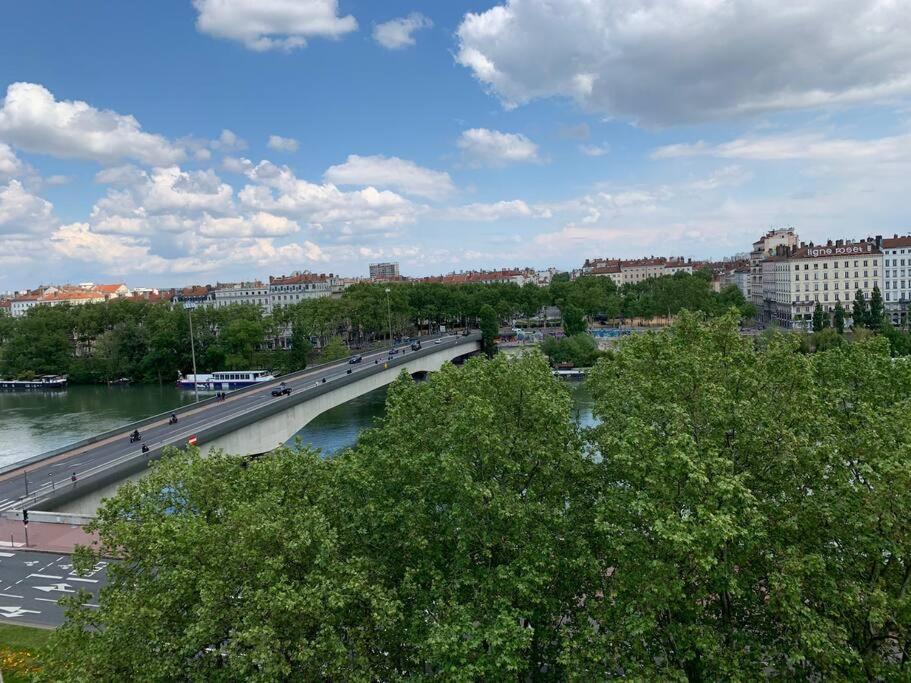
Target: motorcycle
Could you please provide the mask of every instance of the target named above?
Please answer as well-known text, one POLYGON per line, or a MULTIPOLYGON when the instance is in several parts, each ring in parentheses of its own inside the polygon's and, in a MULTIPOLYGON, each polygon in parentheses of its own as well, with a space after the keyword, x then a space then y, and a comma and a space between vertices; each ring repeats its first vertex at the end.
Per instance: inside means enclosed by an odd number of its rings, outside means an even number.
POLYGON ((134 431, 130 436, 130 443, 141 441, 141 436, 138 431, 134 431))
POLYGON ((174 425, 178 423, 178 419, 176 415, 172 415, 169 420, 169 425, 174 425))

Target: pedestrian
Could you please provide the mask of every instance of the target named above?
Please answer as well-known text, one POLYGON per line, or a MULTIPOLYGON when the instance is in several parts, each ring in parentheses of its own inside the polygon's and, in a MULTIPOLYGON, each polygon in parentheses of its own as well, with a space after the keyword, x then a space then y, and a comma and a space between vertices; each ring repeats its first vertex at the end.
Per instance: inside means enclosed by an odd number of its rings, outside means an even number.
POLYGON ((75 487, 77 481, 77 477, 76 472, 73 472, 71 476, 71 481, 73 486, 75 487))

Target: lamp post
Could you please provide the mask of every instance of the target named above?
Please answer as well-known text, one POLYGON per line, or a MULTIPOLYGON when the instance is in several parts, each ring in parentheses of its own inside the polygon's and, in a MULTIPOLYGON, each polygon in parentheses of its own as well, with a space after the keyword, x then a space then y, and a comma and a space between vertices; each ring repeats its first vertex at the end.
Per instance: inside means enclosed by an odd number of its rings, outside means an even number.
POLYGON ((391 312, 391 308, 390 299, 389 295, 391 290, 387 287, 385 289, 387 308, 387 314, 390 346, 393 346, 392 337, 391 312))
POLYGON ((198 383, 197 369, 195 355, 195 348, 192 318, 192 308, 188 308, 189 324, 191 347, 192 366, 193 368, 194 384, 195 402, 199 402, 198 383))

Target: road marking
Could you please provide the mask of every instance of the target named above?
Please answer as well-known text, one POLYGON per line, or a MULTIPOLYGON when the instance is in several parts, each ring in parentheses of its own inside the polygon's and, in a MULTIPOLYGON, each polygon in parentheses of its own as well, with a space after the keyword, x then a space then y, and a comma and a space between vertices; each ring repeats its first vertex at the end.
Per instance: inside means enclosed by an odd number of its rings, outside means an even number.
POLYGON ((27 614, 40 614, 40 611, 22 609, 20 606, 0 606, 0 609, 3 617, 9 618, 13 618, 27 614))
POLYGON ((50 575, 35 573, 30 574, 25 578, 29 578, 36 577, 34 578, 56 579, 63 579, 63 576, 55 575, 50 575))
POLYGON ((77 592, 73 590, 69 590, 69 584, 65 583, 59 583, 48 586, 34 586, 35 589, 45 592, 53 592, 72 593, 77 592))
POLYGON ((0 552, 0 557, 15 557, 15 553, 0 552))
POLYGON ((4 593, 0 593, 0 596, 5 597, 9 597, 13 598, 24 599, 24 596, 17 595, 13 594, 4 593))
POLYGON ((72 576, 68 576, 67 579, 69 581, 81 582, 96 583, 99 581, 95 579, 93 579, 76 577, 72 576))
POLYGON ((28 561, 24 562, 25 565, 29 567, 31 567, 40 562, 36 560, 33 561, 28 561))
POLYGON ((99 608, 100 606, 101 605, 90 603, 83 603, 83 606, 91 607, 95 608, 99 608))
MULTIPOLYGON (((58 601, 56 599, 38 598, 34 598, 34 600, 55 603, 55 605, 58 601)), ((0 609, 4 609, 1 606, 0 609)))
POLYGON ((55 559, 55 562, 61 562, 59 561, 63 560, 67 558, 64 556, 60 556, 62 557, 58 557, 56 561, 55 559))

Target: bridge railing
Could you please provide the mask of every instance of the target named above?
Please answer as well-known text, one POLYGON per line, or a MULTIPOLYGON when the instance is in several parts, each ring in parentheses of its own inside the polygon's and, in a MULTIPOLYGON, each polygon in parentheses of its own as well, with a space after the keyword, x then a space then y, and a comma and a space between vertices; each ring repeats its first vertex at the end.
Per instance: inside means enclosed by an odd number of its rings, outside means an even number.
MULTIPOLYGON (((184 431, 179 436, 173 435, 146 453, 139 451, 127 453, 79 472, 77 483, 67 477, 43 483, 35 488, 17 502, 17 509, 34 507, 51 501, 60 502, 78 497, 89 491, 106 484, 122 475, 127 476, 146 467, 149 462, 159 459, 165 448, 186 446, 188 437, 192 435, 196 436, 200 445, 296 405, 376 374, 407 365, 415 359, 443 351, 453 347, 422 343, 422 349, 415 351, 406 351, 376 364, 368 364, 353 368, 351 373, 345 373, 328 378, 312 387, 306 387, 281 400, 274 400, 224 416, 222 421, 208 427, 196 427, 184 431)), ((459 339, 456 347, 468 342, 477 342, 482 338, 479 332, 459 339)), ((321 365, 323 369, 336 365, 347 370, 347 360, 337 364, 329 363, 321 365)), ((293 373, 300 379, 302 373, 293 373)), ((282 378, 287 382, 291 375, 282 378)))
MULTIPOLYGON (((0 475, 19 470, 53 457, 97 443, 132 430, 141 428, 169 418, 171 414, 183 415, 202 407, 216 403, 219 399, 215 396, 196 402, 190 403, 138 421, 122 425, 106 431, 43 453, 20 460, 0 468, 0 475)), ((267 387, 271 385, 295 380, 313 372, 337 366, 345 366, 349 357, 344 359, 318 364, 278 377, 273 381, 255 384, 229 392, 232 397, 267 387)), ((449 336, 449 333, 425 336, 418 339, 423 341, 449 336)))

